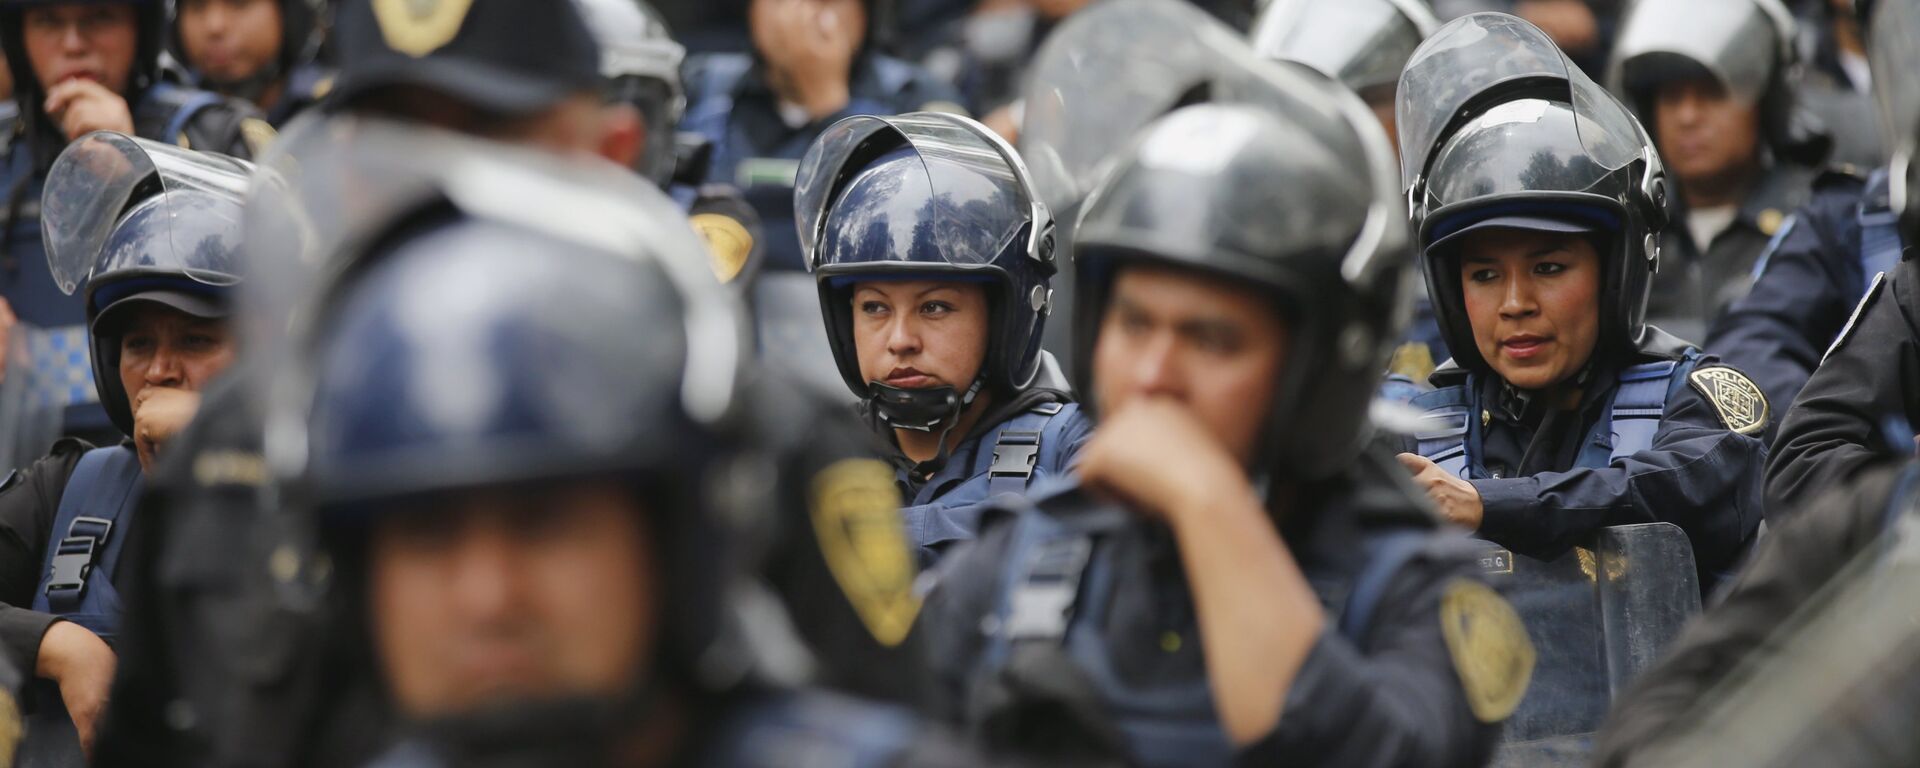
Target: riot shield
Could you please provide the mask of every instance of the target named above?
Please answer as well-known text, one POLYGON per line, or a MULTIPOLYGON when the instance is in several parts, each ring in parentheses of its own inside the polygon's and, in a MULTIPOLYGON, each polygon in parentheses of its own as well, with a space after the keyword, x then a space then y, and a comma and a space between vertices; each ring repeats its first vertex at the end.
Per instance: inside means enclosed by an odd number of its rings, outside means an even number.
POLYGON ((1504 594, 1522 618, 1538 655, 1530 688, 1517 710, 1509 717, 1494 764, 1502 766, 1583 766, 1612 700, 1634 676, 1651 665, 1701 606, 1698 577, 1690 542, 1680 528, 1667 522, 1602 528, 1590 548, 1578 548, 1550 562, 1521 556, 1488 541, 1480 562, 1491 583, 1504 594))

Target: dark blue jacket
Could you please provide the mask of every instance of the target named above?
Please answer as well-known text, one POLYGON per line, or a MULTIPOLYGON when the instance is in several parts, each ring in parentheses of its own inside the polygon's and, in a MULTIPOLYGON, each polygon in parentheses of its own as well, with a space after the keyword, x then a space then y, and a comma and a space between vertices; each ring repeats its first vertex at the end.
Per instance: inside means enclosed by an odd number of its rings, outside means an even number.
MULTIPOLYGON (((1758 265, 1759 275, 1751 291, 1712 326, 1705 349, 1752 376, 1783 416, 1848 320, 1875 275, 1892 263, 1869 267, 1862 246, 1863 221, 1893 228, 1892 214, 1885 211, 1885 185, 1876 185, 1877 192, 1869 197, 1867 180, 1852 174, 1831 171, 1816 181, 1812 200, 1789 219, 1758 265)), ((1888 232, 1894 237, 1892 261, 1898 261, 1898 232, 1888 232)), ((1780 419, 1776 418, 1771 429, 1777 431, 1780 419)))
POLYGON ((1475 717, 1442 635, 1441 598, 1476 577, 1478 549, 1463 537, 1440 535, 1396 464, 1382 453, 1363 457, 1349 476, 1314 491, 1278 531, 1327 611, 1327 625, 1294 680, 1277 728, 1257 742, 1235 750, 1213 710, 1196 609, 1171 532, 1139 515, 1066 485, 1032 499, 1004 497, 988 508, 979 538, 962 546, 944 560, 919 622, 949 715, 995 750, 1051 749, 1040 757, 1063 765, 1095 756, 1138 765, 1466 766, 1483 763, 1500 729, 1475 717))
MULTIPOLYGON (((1611 442, 1618 427, 1611 417, 1621 366, 1597 366, 1592 379, 1605 384, 1587 387, 1577 411, 1554 411, 1528 403, 1496 376, 1475 374, 1448 364, 1434 374, 1435 391, 1414 401, 1416 408, 1454 388, 1464 388, 1468 404, 1467 463, 1464 475, 1480 494, 1484 512, 1479 534, 1518 553, 1548 561, 1585 542, 1602 527, 1651 522, 1671 522, 1684 529, 1693 545, 1704 589, 1733 568, 1756 535, 1762 516, 1761 469, 1767 450, 1759 438, 1733 431, 1718 405, 1702 391, 1712 383, 1694 380, 1694 372, 1727 368, 1668 334, 1651 329, 1630 365, 1677 360, 1684 369, 1675 373, 1648 447, 1623 456, 1612 456, 1611 442)), ((1409 440, 1408 451, 1420 452, 1419 442, 1409 440)))

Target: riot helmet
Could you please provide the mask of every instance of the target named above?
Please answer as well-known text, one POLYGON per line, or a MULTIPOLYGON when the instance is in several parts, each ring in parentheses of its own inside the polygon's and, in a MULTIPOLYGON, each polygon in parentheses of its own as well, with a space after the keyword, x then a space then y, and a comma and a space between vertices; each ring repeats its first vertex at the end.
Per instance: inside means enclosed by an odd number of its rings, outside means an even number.
POLYGON ((601 84, 599 47, 575 3, 504 0, 434 0, 430 2, 389 2, 385 0, 342 0, 336 12, 332 33, 343 66, 328 101, 333 109, 352 109, 369 95, 391 87, 418 87, 440 92, 494 115, 523 115, 538 112, 577 94, 598 92, 601 84))
POLYGON ((100 400, 116 428, 132 436, 133 412, 119 375, 122 333, 129 310, 142 303, 157 303, 200 318, 226 318, 231 304, 230 289, 240 282, 243 205, 253 167, 249 163, 217 154, 196 152, 111 132, 94 132, 70 144, 56 160, 45 184, 41 221, 50 271, 59 288, 70 295, 83 289, 94 377, 100 400))
POLYGON ((1794 91, 1799 78, 1798 28, 1792 13, 1780 0, 1647 0, 1632 4, 1621 23, 1608 76, 1609 86, 1641 119, 1652 121, 1657 92, 1667 82, 1708 78, 1718 83, 1734 100, 1759 110, 1764 141, 1774 155, 1813 165, 1823 161, 1831 140, 1795 108, 1794 91))
POLYGON ((1650 280, 1659 263, 1659 236, 1669 219, 1663 167, 1649 137, 1623 105, 1574 67, 1544 33, 1526 22, 1502 13, 1467 15, 1444 26, 1415 53, 1401 79, 1398 101, 1402 172, 1436 318, 1455 363, 1470 370, 1485 370, 1465 310, 1455 245, 1459 236, 1478 228, 1503 227, 1591 233, 1602 258, 1600 341, 1595 356, 1631 352, 1643 338, 1650 280))
POLYGON ((1356 0, 1336 4, 1311 0, 1273 0, 1257 16, 1250 37, 1254 50, 1264 57, 1300 63, 1337 80, 1370 102, 1391 100, 1401 70, 1415 48, 1440 25, 1422 0, 1356 0))
POLYGON ((796 181, 795 214, 800 244, 818 285, 821 307, 837 366, 846 385, 887 426, 924 431, 951 431, 963 410, 983 388, 1004 399, 1032 385, 1040 366, 1040 337, 1051 309, 1050 280, 1055 271, 1052 216, 1037 197, 1020 157, 990 130, 967 118, 941 113, 914 113, 891 117, 855 116, 833 124, 817 139, 801 162, 796 181), (863 379, 855 349, 850 306, 855 282, 876 279, 985 281, 989 286, 990 318, 984 365, 963 392, 950 386, 910 391, 863 379))
MULTIPOLYGON (((249 209, 250 232, 270 232, 278 221, 330 222, 323 239, 301 250, 325 255, 317 270, 297 265, 270 280, 314 279, 287 342, 296 352, 271 377, 267 447, 284 506, 313 515, 336 570, 335 596, 349 644, 369 641, 353 624, 366 618, 366 545, 373 526, 441 494, 508 492, 576 481, 615 482, 642 500, 660 581, 656 648, 627 695, 564 697, 608 718, 606 728, 621 728, 664 688, 705 692, 738 684, 755 670, 732 626, 734 576, 727 508, 713 481, 739 449, 736 419, 746 339, 737 300, 708 273, 700 244, 663 193, 630 173, 487 146, 435 131, 362 124, 353 145, 298 146, 274 169, 282 195, 249 209), (325 199, 344 180, 333 171, 300 165, 373 152, 347 174, 359 184, 386 159, 400 164, 405 196, 385 198, 365 217, 327 210, 352 201, 325 199), (386 153, 411 151, 437 159, 409 164, 386 153)), ((457 738, 499 737, 483 728, 459 727, 446 732, 457 738)), ((466 727, 479 723, 458 712, 447 717, 466 727)))
POLYGON ((645 145, 636 170, 664 187, 674 174, 676 129, 687 101, 679 72, 686 50, 674 40, 659 13, 641 0, 576 0, 601 49, 601 70, 609 103, 626 103, 638 108, 645 122, 645 145))
POLYGON ((256 102, 269 87, 301 66, 318 58, 325 38, 327 10, 324 0, 275 0, 279 10, 281 33, 281 44, 277 55, 268 65, 250 76, 232 82, 215 80, 194 67, 188 55, 181 31, 181 7, 187 0, 170 0, 167 43, 171 56, 189 68, 202 84, 214 90, 256 102))
POLYGON ((1908 244, 1920 242, 1920 195, 1915 192, 1920 181, 1920 167, 1915 161, 1920 145, 1920 84, 1903 75, 1920 69, 1920 3, 1915 0, 1876 0, 1873 20, 1869 27, 1868 55, 1874 76, 1872 83, 1889 161, 1889 204, 1900 215, 1902 236, 1908 244))
POLYGON ((1075 313, 1076 388, 1095 393, 1092 362, 1117 271, 1130 264, 1158 264, 1221 277, 1265 294, 1289 328, 1287 358, 1272 391, 1268 417, 1251 471, 1278 479, 1311 481, 1332 477, 1353 461, 1368 438, 1367 413, 1378 378, 1408 315, 1408 235, 1390 146, 1376 120, 1353 94, 1331 80, 1275 68, 1269 74, 1274 102, 1292 101, 1291 110, 1258 104, 1207 104, 1181 108, 1149 126, 1132 146, 1116 158, 1116 167, 1089 199, 1072 244, 1079 295, 1075 313))

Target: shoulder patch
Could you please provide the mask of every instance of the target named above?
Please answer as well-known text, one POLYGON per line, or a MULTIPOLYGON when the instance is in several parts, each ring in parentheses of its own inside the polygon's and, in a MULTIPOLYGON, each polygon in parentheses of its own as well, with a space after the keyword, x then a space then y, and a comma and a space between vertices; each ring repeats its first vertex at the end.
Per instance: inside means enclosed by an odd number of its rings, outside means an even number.
POLYGON ((1390 373, 1403 375, 1414 382, 1426 382, 1437 367, 1431 351, 1426 344, 1415 341, 1408 341, 1396 348, 1392 355, 1388 368, 1390 373))
POLYGON ((844 459, 816 473, 811 484, 811 514, 818 544, 831 574, 874 639, 888 648, 902 643, 914 623, 921 603, 913 587, 917 576, 912 551, 900 516, 901 500, 893 471, 886 463, 872 459, 844 459))
POLYGON ((754 238, 745 225, 733 217, 718 213, 697 213, 690 217, 690 222, 695 231, 701 236, 708 249, 714 275, 721 283, 731 283, 741 274, 746 265, 755 243, 754 238))
POLYGON ((1769 403, 1761 389, 1744 374, 1728 366, 1711 365, 1695 369, 1688 377, 1689 383, 1714 406, 1723 424, 1729 429, 1739 434, 1752 435, 1760 433, 1765 427, 1770 417, 1769 403))
POLYGON ((424 57, 453 41, 460 31, 473 4, 473 0, 372 0, 372 6, 377 23, 388 46, 399 52, 415 58, 424 57))
POLYGON ((12 756, 16 753, 24 735, 24 723, 21 709, 13 693, 0 689, 0 755, 12 756))
POLYGON ((254 157, 263 157, 268 147, 277 139, 277 130, 264 120, 257 118, 250 117, 242 120, 239 127, 242 139, 254 157))
POLYGON ((1497 723, 1511 715, 1523 698, 1529 685, 1537 654, 1519 616, 1504 598, 1482 582, 1460 579, 1450 585, 1442 597, 1440 612, 1443 636, 1475 717, 1483 723, 1497 723))

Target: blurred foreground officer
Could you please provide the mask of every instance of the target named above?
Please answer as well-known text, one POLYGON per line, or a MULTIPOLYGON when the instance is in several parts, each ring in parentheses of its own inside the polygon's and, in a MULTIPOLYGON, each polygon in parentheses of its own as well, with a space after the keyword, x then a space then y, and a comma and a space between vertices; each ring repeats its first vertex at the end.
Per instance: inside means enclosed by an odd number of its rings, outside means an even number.
POLYGON ((323 0, 176 0, 172 5, 171 50, 184 63, 198 84, 221 94, 251 102, 265 112, 268 121, 277 128, 320 100, 332 86, 333 75, 317 63, 325 27, 323 0))
POLYGON ((766 249, 759 217, 735 188, 724 183, 698 183, 705 169, 680 167, 676 129, 687 102, 679 71, 685 53, 652 7, 637 0, 576 0, 601 49, 601 71, 610 127, 602 155, 629 167, 667 190, 686 210, 696 230, 706 239, 717 279, 728 284, 750 285, 766 249), (694 184, 681 181, 694 174, 694 184))
MULTIPOLYGON (((1787 514, 1802 508, 1810 499, 1846 481, 1876 457, 1890 454, 1909 455, 1915 450, 1914 426, 1920 420, 1920 339, 1910 318, 1920 303, 1920 271, 1909 253, 1895 261, 1887 237, 1911 244, 1920 233, 1920 195, 1914 194, 1916 180, 1911 160, 1920 144, 1920 84, 1898 74, 1875 79, 1875 90, 1890 148, 1887 210, 1874 217, 1860 217, 1857 242, 1843 236, 1825 245, 1828 261, 1846 260, 1857 244, 1860 253, 1884 253, 1871 264, 1886 270, 1884 277, 1871 277, 1863 296, 1780 425, 1767 471, 1768 501, 1775 508, 1787 514), (1897 222, 1897 233, 1884 228, 1889 218, 1897 222)), ((1869 50, 1876 72, 1907 73, 1920 64, 1920 10, 1912 0, 1879 0, 1869 50)), ((1870 197, 1861 206, 1864 213, 1877 203, 1870 197)))
POLYGON ((773 269, 802 270, 806 261, 797 242, 789 237, 797 163, 817 137, 834 122, 851 115, 892 115, 939 107, 956 112, 959 98, 952 88, 916 66, 881 53, 875 46, 876 24, 885 0, 751 0, 747 13, 754 45, 753 53, 706 55, 689 62, 686 73, 690 103, 682 127, 705 137, 714 147, 705 180, 734 184, 746 192, 767 226, 769 264, 773 269))
POLYGON ((1036 198, 1022 161, 1001 139, 971 119, 935 113, 916 113, 892 118, 854 117, 830 127, 803 160, 794 201, 801 239, 819 286, 820 306, 837 366, 871 427, 894 447, 898 481, 910 505, 904 510, 910 537, 928 563, 955 542, 973 537, 983 502, 991 495, 1025 492, 1031 483, 1065 474, 1087 436, 1089 424, 1067 393, 1039 343, 1051 307, 1050 279, 1055 271, 1053 222, 1046 205, 1036 198))
MULTIPOLYGON (((1256 20, 1250 36, 1255 50, 1268 58, 1297 62, 1338 80, 1362 98, 1385 129, 1390 141, 1397 141, 1395 105, 1400 72, 1418 45, 1440 25, 1422 0, 1358 0, 1354 2, 1330 3, 1314 0, 1280 0, 1267 6, 1256 20)), ((1423 292, 1415 298, 1415 312, 1404 343, 1395 349, 1388 368, 1406 388, 1403 399, 1413 396, 1447 353, 1428 299, 1423 292)))
POLYGON ((1694 547, 1703 588, 1734 567, 1762 519, 1759 471, 1766 450, 1757 437, 1770 417, 1764 396, 1744 375, 1644 321, 1648 284, 1660 255, 1659 238, 1668 216, 1660 158, 1622 105, 1569 64, 1541 31, 1510 15, 1477 13, 1446 25, 1424 45, 1402 76, 1399 104, 1403 173, 1410 187, 1429 292, 1452 359, 1432 376, 1437 389, 1411 401, 1436 421, 1400 459, 1446 517, 1515 552, 1550 561, 1606 526, 1666 520, 1683 528, 1694 547))
POLYGON ((1816 0, 1797 4, 1803 32, 1801 48, 1810 50, 1808 65, 1798 84, 1798 100, 1809 113, 1816 115, 1833 135, 1834 144, 1831 162, 1863 171, 1883 165, 1887 156, 1873 98, 1871 69, 1866 47, 1869 34, 1869 13, 1874 0, 1816 0))
MULTIPOLYGON (((325 297, 308 358, 292 368, 313 379, 304 477, 333 566, 344 675, 373 676, 385 708, 402 723, 404 740, 377 765, 656 765, 785 766, 806 755, 845 765, 919 765, 923 749, 937 765, 949 747, 907 713, 790 685, 796 672, 766 650, 782 640, 778 612, 746 598, 722 473, 737 454, 745 328, 729 294, 706 274, 697 239, 675 220, 663 197, 643 206, 589 187, 498 168, 479 176, 449 175, 444 197, 396 211, 325 297)), ((843 503, 886 499, 857 493, 843 503)))
POLYGON ((1660 263, 1653 281, 1648 320, 1696 345, 1705 339, 1707 326, 1750 288, 1757 258, 1783 227, 1787 214, 1806 201, 1810 184, 1830 142, 1797 116, 1794 91, 1799 70, 1793 18, 1781 0, 1646 0, 1632 5, 1616 44, 1612 86, 1649 128, 1672 176, 1667 180, 1678 194, 1673 226, 1662 234, 1660 263))
POLYGON ((1273 69, 1276 111, 1241 105, 1200 105, 1177 110, 1148 127, 1094 194, 1075 237, 1081 390, 1094 394, 1102 422, 1082 453, 1077 484, 1027 503, 1005 496, 983 516, 980 537, 945 560, 922 625, 955 715, 992 749, 1035 750, 1056 763, 1108 761, 1137 765, 1314 764, 1349 766, 1468 766, 1485 761, 1503 720, 1524 694, 1534 654, 1511 607, 1477 579, 1466 541, 1443 537, 1388 455, 1368 450, 1367 407, 1397 328, 1408 259, 1390 149, 1362 104, 1331 83, 1273 69), (1367 158, 1369 173, 1354 174, 1352 158, 1367 158))
POLYGON ((71 145, 49 173, 44 216, 52 275, 63 290, 84 289, 99 396, 124 440, 116 445, 95 448, 76 439, 62 440, 48 457, 8 479, 0 496, 0 524, 8 543, 0 585, 0 638, 14 664, 39 676, 22 762, 27 765, 78 766, 101 717, 117 660, 111 646, 120 632, 122 553, 136 522, 143 482, 162 457, 171 457, 172 438, 196 415, 202 391, 231 364, 236 346, 228 321, 231 286, 239 280, 240 213, 250 165, 217 155, 194 153, 113 133, 95 133, 71 145))
POLYGON ((87 339, 83 303, 62 292, 46 274, 39 217, 42 187, 48 170, 67 143, 95 130, 109 130, 171 144, 247 158, 272 138, 273 130, 245 103, 161 82, 158 66, 164 23, 160 1, 96 2, 88 0, 5 0, 0 3, 0 44, 13 77, 20 118, 0 130, 7 137, 0 163, 0 194, 4 194, 4 229, 0 231, 0 294, 13 317, 48 332, 47 342, 35 351, 34 368, 57 385, 46 390, 54 406, 64 407, 66 432, 108 439, 115 431, 95 397, 90 368, 85 364, 87 339))

